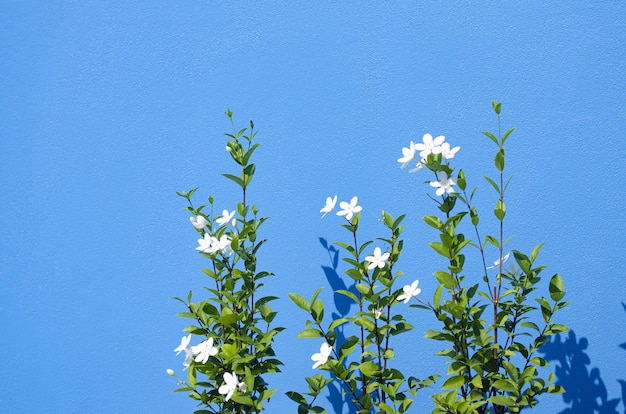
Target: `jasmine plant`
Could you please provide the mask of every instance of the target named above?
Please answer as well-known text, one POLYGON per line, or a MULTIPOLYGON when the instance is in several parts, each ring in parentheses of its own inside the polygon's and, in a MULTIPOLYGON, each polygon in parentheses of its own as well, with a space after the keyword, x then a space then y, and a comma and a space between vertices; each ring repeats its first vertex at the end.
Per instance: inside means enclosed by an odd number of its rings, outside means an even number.
POLYGON ((412 161, 418 161, 414 172, 421 169, 433 172, 434 180, 429 183, 436 191, 436 197, 431 197, 441 214, 422 217, 424 222, 436 230, 438 240, 429 244, 444 260, 446 267, 433 273, 439 284, 434 293, 432 303, 419 302, 410 306, 427 309, 433 313, 441 324, 439 329, 427 330, 426 337, 443 342, 444 348, 437 354, 448 358, 448 377, 442 385, 442 392, 434 395, 435 413, 518 413, 537 404, 537 397, 544 393, 562 393, 564 389, 554 383, 554 373, 548 369, 548 362, 537 355, 537 350, 555 334, 568 331, 567 327, 554 321, 555 313, 566 306, 563 278, 557 274, 552 276, 544 295, 537 294, 545 266, 535 263, 543 243, 536 245, 529 254, 516 250, 507 251, 510 238, 505 238, 506 192, 511 177, 505 177, 505 143, 515 128, 500 133, 500 103, 494 101, 492 106, 498 120, 498 134, 482 132, 497 146, 494 159, 497 174, 495 178, 484 177, 497 194, 493 212, 497 225, 493 234, 484 234, 479 224, 479 212, 473 201, 477 188, 467 193, 467 178, 461 169, 457 174, 449 162, 460 147, 450 148, 442 135, 434 139, 428 134, 424 135, 422 143, 412 143, 402 150, 403 156, 398 161, 403 169, 412 161), (479 269, 466 267, 466 254, 477 253, 479 257, 479 269), (487 266, 488 258, 495 248, 495 259, 493 266, 487 266), (505 268, 505 263, 512 253, 515 263, 505 268), (469 219, 469 228, 463 227, 469 219))
MULTIPOLYGON (((349 402, 353 411, 360 413, 403 413, 409 409, 419 389, 435 381, 437 375, 421 380, 407 374, 393 365, 395 356, 394 347, 399 335, 407 336, 412 327, 396 308, 400 301, 406 303, 420 293, 417 281, 398 289, 398 280, 402 273, 394 269, 403 249, 403 242, 400 238, 404 216, 395 217, 383 211, 380 221, 387 230, 387 236, 359 243, 358 236, 362 208, 356 196, 349 201, 342 201, 336 214, 345 221, 341 226, 349 232, 350 243, 335 242, 346 254, 344 260, 349 266, 345 273, 354 281, 354 289, 335 291, 353 302, 359 309, 352 315, 327 321, 324 317, 325 305, 319 297, 320 288, 308 299, 295 292, 289 293, 290 299, 308 315, 304 330, 298 333, 297 338, 315 338, 321 340, 320 351, 312 355, 312 368, 324 371, 326 375, 320 373, 305 377, 308 389, 304 392, 290 391, 287 396, 298 404, 298 413, 325 413, 325 409, 317 404, 317 399, 323 390, 332 383, 337 383, 349 402), (344 338, 346 332, 354 334, 344 338)), ((326 203, 320 211, 324 216, 335 210, 337 196, 327 198, 326 203)))
MULTIPOLYGON (((251 157, 260 144, 254 142, 256 134, 252 120, 247 128, 236 130, 230 109, 226 113, 234 132, 227 134, 226 150, 239 168, 238 174, 222 174, 237 185, 241 191, 241 200, 233 210, 223 209, 221 214, 214 214, 214 196, 209 196, 207 205, 194 206, 192 197, 198 188, 176 194, 186 200, 191 223, 200 237, 196 249, 207 261, 207 267, 201 270, 208 279, 204 297, 192 302, 192 291, 188 294, 186 300, 176 297, 186 309, 177 315, 194 321, 183 330, 186 334, 174 350, 177 354, 184 353, 183 370, 187 372, 186 379, 179 379, 179 386, 175 391, 188 393, 189 397, 197 401, 200 408, 194 413, 257 413, 264 410, 264 404, 275 392, 266 381, 266 374, 278 372, 281 363, 275 356, 273 345, 275 337, 283 328, 270 326, 276 314, 268 304, 277 297, 261 295, 262 279, 274 274, 259 269, 256 256, 266 240, 259 239, 259 228, 268 218, 260 217, 257 207, 247 200, 247 191, 255 172, 255 164, 251 163, 251 157), (200 342, 195 345, 190 344, 195 337, 200 342)), ((169 368, 168 375, 176 376, 175 372, 169 368)))

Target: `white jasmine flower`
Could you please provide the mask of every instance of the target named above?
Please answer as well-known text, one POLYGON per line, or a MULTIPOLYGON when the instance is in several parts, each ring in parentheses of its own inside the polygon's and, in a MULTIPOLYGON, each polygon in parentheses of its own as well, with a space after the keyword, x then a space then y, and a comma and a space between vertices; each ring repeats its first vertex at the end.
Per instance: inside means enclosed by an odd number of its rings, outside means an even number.
POLYGON ((495 261, 493 266, 486 267, 488 268, 486 269, 491 269, 498 268, 500 265, 505 263, 508 259, 510 255, 510 252, 503 257, 502 258, 495 261))
POLYGON ((208 223, 208 222, 203 216, 199 215, 195 216, 197 217, 190 217, 190 220, 192 224, 195 228, 200 229, 204 228, 208 223))
POLYGON ((324 207, 320 210, 320 213, 324 213, 322 216, 322 218, 328 213, 332 211, 335 207, 337 200, 337 195, 335 195, 334 198, 328 197, 326 199, 326 203, 324 207))
POLYGON ((215 242, 216 238, 211 236, 207 233, 205 233, 203 239, 197 239, 199 245, 200 246, 196 247, 196 250, 206 253, 213 253, 213 246, 215 242))
POLYGON ((405 148, 407 147, 402 148, 403 157, 399 158, 397 161, 402 164, 400 168, 404 169, 415 157, 416 147, 415 149, 415 144, 412 140, 408 148, 405 148))
POLYGON ((223 377, 225 384, 219 387, 218 392, 222 395, 226 395, 225 401, 229 401, 233 394, 235 390, 239 388, 241 391, 242 387, 245 391, 245 384, 238 382, 238 378, 234 372, 230 373, 226 372, 228 373, 224 373, 223 377))
POLYGON ((188 349, 188 346, 191 340, 191 334, 187 335, 189 336, 183 336, 181 340, 180 344, 176 349, 175 347, 174 352, 176 352, 176 355, 178 355, 183 351, 186 349, 188 349))
POLYGON ((402 288, 404 293, 398 296, 397 300, 401 301, 403 299, 404 303, 408 303, 409 301, 412 297, 416 297, 421 291, 421 289, 417 287, 419 282, 419 280, 415 280, 411 285, 406 285, 402 288))
POLYGON ((311 356, 311 360, 315 362, 312 367, 314 369, 318 368, 321 365, 327 362, 329 357, 332 350, 332 346, 327 343, 323 343, 320 348, 320 352, 316 353, 311 356))
POLYGON ((452 186, 456 184, 456 178, 448 178, 447 173, 445 172, 440 172, 440 181, 434 181, 430 182, 430 185, 435 188, 437 188, 436 193, 437 196, 441 196, 445 193, 450 194, 456 192, 452 186))
POLYGON ((420 157, 424 158, 431 154, 437 154, 441 153, 441 144, 444 142, 445 138, 444 136, 439 136, 434 139, 431 134, 424 134, 423 139, 422 138, 423 143, 415 144, 415 149, 420 151, 420 157))
POLYGON ((354 196, 349 203, 345 202, 341 202, 340 205, 341 211, 337 212, 337 216, 345 216, 347 220, 352 220, 353 215, 361 211, 362 207, 357 205, 358 201, 358 197, 354 196))
POLYGON ((214 252, 219 251, 224 255, 226 256, 230 256, 233 252, 231 246, 231 241, 227 235, 225 234, 224 234, 220 237, 219 242, 216 238, 215 241, 214 248, 215 248, 214 252))
POLYGON ((376 308, 373 310, 374 318, 378 320, 381 316, 382 314, 382 310, 377 308, 376 308))
POLYGON ((450 159, 454 158, 454 155, 460 150, 460 146, 455 147, 451 149, 449 143, 443 143, 441 146, 441 151, 442 157, 446 159, 450 159))
POLYGON ((232 220, 235 224, 233 224, 233 226, 237 223, 235 219, 233 219, 235 212, 235 210, 229 213, 228 210, 223 210, 222 215, 220 218, 216 219, 216 223, 220 226, 225 224, 232 220))
POLYGON ((386 261, 389 257, 389 251, 381 255, 381 249, 377 246, 374 251, 374 256, 368 256, 364 259, 370 263, 367 269, 371 270, 377 267, 382 268, 386 265, 386 261))
POLYGON ((213 338, 210 338, 191 348, 191 352, 194 354, 197 354, 195 358, 195 362, 206 363, 210 356, 215 356, 218 352, 217 348, 213 346, 214 340, 213 338))

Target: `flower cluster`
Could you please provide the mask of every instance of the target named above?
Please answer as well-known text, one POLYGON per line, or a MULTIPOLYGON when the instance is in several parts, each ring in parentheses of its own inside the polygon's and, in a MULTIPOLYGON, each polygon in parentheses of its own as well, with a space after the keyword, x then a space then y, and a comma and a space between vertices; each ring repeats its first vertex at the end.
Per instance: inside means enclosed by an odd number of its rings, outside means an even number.
POLYGON ((212 236, 206 232, 203 239, 198 239, 199 246, 195 249, 203 253, 214 254, 219 252, 225 256, 231 255, 233 251, 231 247, 231 240, 225 233, 219 238, 212 236))
POLYGON ((448 176, 447 171, 441 171, 438 167, 443 159, 448 160, 454 158, 455 154, 460 150, 459 146, 451 148, 449 143, 445 142, 445 136, 439 136, 433 138, 431 134, 425 134, 421 143, 410 142, 409 147, 402 148, 402 152, 403 156, 397 160, 401 164, 401 168, 405 168, 413 161, 417 161, 416 167, 409 171, 410 173, 418 171, 423 168, 427 168, 439 173, 437 180, 430 182, 431 187, 437 188, 436 195, 441 196, 445 194, 450 194, 455 192, 453 186, 456 185, 456 179, 448 176), (415 156, 419 150, 419 158, 415 156))
MULTIPOLYGON (((336 214, 339 216, 345 216, 346 220, 351 220, 355 214, 362 211, 362 207, 358 205, 358 197, 354 196, 349 203, 344 201, 339 203, 340 209, 336 214)), ((321 213, 325 213, 321 216, 323 217, 328 213, 334 210, 337 200, 336 194, 333 198, 327 197, 325 206, 320 210, 321 213)))

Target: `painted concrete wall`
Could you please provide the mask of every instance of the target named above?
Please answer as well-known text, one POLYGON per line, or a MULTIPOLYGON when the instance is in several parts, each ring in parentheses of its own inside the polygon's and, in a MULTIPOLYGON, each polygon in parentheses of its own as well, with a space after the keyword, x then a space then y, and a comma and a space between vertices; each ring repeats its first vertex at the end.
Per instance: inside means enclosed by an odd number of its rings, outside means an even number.
MULTIPOLYGON (((0 332, 0 408, 2 412, 88 413, 190 412, 194 405, 185 396, 171 393, 175 385, 164 369, 183 367, 173 352, 186 322, 173 316, 182 309, 170 297, 201 289, 203 260, 195 252, 196 236, 176 192, 199 186, 199 201, 214 193, 218 208, 230 208, 237 191, 219 175, 232 168, 222 147, 229 124, 222 112, 231 107, 240 126, 252 118, 260 131, 257 178, 249 195, 270 220, 263 231, 269 241, 262 266, 278 275, 267 284, 267 291, 280 297, 278 323, 287 328, 275 346, 286 367, 271 383, 280 389, 268 412, 293 412, 296 408, 281 392, 305 387, 302 373, 311 374, 309 356, 320 347, 316 341, 294 339, 305 318, 285 296, 295 290, 306 296, 324 285, 324 298, 332 304, 331 286, 323 269, 331 264, 319 238, 331 241, 345 237, 335 216, 320 220, 319 212, 327 195, 360 196, 364 218, 374 235, 379 210, 408 214, 403 266, 408 282, 419 277, 424 296, 433 294, 436 256, 426 248, 433 235, 419 217, 433 213, 422 178, 397 168, 401 148, 426 133, 441 134, 463 149, 454 160, 464 167, 487 201, 490 189, 480 176, 490 173, 492 155, 479 131, 496 129, 489 102, 503 101, 503 125, 517 127, 508 147, 509 171, 514 172, 508 207, 513 248, 525 250, 545 240, 541 261, 564 276, 570 305, 560 318, 573 329, 544 350, 560 370, 558 380, 570 390, 567 395, 542 398, 538 412, 625 412, 626 350, 626 289, 624 285, 624 219, 626 44, 625 3, 621 1, 549 2, 218 2, 4 1, 0 3, 0 332)), ((438 347, 422 338, 422 331, 433 327, 432 318, 414 309, 415 341, 400 345, 406 364, 420 377, 443 369, 443 360, 433 356, 438 347)), ((414 412, 430 412, 429 392, 420 393, 414 412)))

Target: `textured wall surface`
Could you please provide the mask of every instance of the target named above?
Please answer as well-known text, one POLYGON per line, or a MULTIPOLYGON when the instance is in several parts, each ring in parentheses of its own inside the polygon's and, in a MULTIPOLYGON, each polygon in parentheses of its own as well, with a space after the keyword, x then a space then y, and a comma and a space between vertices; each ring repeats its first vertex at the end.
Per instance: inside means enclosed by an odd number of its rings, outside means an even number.
MULTIPOLYGON (((323 270, 330 258, 318 239, 345 239, 336 216, 319 217, 326 196, 337 194, 341 200, 359 195, 364 224, 376 235, 376 219, 383 208, 395 215, 408 212, 403 267, 407 283, 418 277, 426 299, 437 285, 432 274, 441 264, 427 246, 433 235, 419 218, 434 211, 423 177, 397 168, 401 148, 426 133, 441 134, 462 150, 453 161, 464 168, 489 212, 493 193, 481 176, 492 173, 492 148, 479 131, 497 129, 490 101, 503 101, 503 127, 517 126, 508 146, 508 171, 515 174, 508 195, 508 228, 512 248, 526 250, 545 240, 540 261, 564 277, 570 305, 559 318, 573 329, 544 350, 560 371, 558 380, 570 390, 567 395, 543 397, 536 412, 621 413, 626 410, 626 290, 624 286, 626 79, 626 9, 624 1, 547 2, 216 2, 28 1, 7 0, 0 2, 0 411, 4 413, 190 413, 195 405, 183 395, 170 393, 176 385, 164 370, 183 368, 174 353, 186 322, 174 315, 183 309, 170 297, 201 290, 203 261, 194 249, 197 237, 175 192, 198 186, 198 203, 215 194, 217 208, 232 208, 238 193, 220 174, 233 169, 223 148, 229 124, 222 112, 231 107, 240 126, 252 118, 260 131, 257 174, 249 196, 270 219, 262 234, 268 241, 261 266, 276 273, 265 290, 280 297, 278 323, 287 328, 275 344, 285 370, 269 380, 281 391, 271 401, 269 412, 293 412, 295 408, 282 391, 306 388, 302 373, 312 375, 310 355, 320 347, 316 340, 295 339, 305 317, 285 296, 292 290, 307 296, 323 285, 323 298, 332 304, 332 290, 323 270)), ((413 309, 408 314, 415 326, 413 339, 397 346, 403 365, 418 377, 444 371, 437 345, 422 339, 422 332, 435 326, 431 316, 413 309)), ((430 412, 429 390, 420 393, 413 412, 430 412)))

